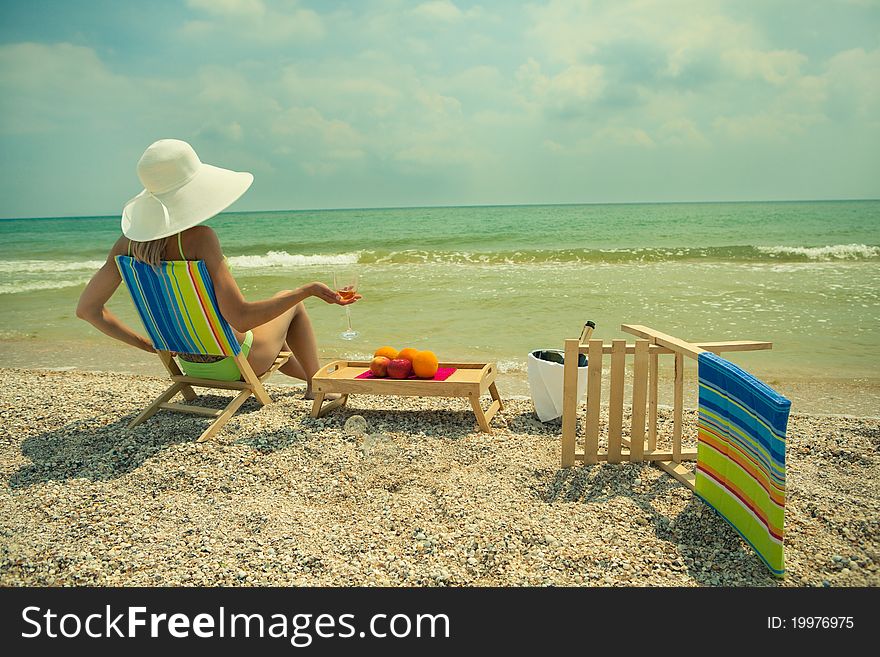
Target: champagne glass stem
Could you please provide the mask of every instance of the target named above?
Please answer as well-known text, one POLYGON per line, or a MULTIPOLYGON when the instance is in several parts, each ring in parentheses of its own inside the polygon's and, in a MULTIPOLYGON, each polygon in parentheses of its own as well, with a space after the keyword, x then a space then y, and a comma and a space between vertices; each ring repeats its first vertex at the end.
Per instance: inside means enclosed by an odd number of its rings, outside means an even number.
POLYGON ((348 328, 348 332, 351 333, 353 332, 351 320, 350 309, 350 307, 346 305, 345 309, 347 317, 348 328))

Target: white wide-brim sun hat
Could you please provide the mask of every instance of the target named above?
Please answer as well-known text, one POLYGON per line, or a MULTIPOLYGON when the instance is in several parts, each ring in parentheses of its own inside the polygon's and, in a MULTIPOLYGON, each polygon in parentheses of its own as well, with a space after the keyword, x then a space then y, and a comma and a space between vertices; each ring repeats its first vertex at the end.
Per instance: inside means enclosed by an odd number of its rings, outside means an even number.
POLYGON ((236 201, 253 183, 252 173, 234 171, 202 163, 191 146, 182 140, 163 139, 150 144, 138 162, 137 173, 145 189, 125 204, 122 215, 121 224, 123 235, 134 241, 143 242, 164 238, 185 230, 213 217, 236 201))

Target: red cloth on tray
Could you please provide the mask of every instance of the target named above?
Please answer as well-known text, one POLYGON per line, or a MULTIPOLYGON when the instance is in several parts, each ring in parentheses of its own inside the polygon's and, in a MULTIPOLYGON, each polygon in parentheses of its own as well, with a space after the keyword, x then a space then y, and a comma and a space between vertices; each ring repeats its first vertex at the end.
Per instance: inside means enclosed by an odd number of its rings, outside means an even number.
MULTIPOLYGON (((450 377, 456 370, 456 368, 439 368, 433 379, 420 379, 414 374, 410 375, 406 380, 443 381, 450 377)), ((368 370, 354 378, 359 379, 389 378, 391 377, 377 377, 373 375, 371 371, 368 370)))

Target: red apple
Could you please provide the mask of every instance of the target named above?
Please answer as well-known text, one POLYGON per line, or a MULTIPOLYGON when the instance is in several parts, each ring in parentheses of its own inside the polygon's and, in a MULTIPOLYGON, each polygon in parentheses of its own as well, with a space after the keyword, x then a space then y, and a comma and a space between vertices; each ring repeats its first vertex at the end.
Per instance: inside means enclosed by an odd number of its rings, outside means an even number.
POLYGON ((406 359, 392 359, 387 367, 387 373, 389 377, 396 379, 406 379, 412 372, 412 364, 410 360, 406 359))
POLYGON ((378 356, 373 358, 370 364, 370 372, 376 377, 386 377, 388 374, 388 367, 391 362, 391 360, 383 356, 378 356))

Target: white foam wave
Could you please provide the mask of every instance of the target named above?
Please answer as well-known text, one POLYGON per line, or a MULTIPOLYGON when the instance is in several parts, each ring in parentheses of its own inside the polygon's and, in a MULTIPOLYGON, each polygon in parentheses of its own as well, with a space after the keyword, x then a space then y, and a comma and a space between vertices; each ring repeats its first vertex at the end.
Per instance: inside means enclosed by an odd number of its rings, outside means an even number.
POLYGON ((68 262, 55 260, 8 260, 4 261, 0 261, 0 273, 24 274, 33 273, 50 273, 80 271, 95 271, 103 265, 104 261, 96 260, 92 260, 68 262))
POLYGON ((786 256, 797 255, 804 256, 811 260, 862 259, 880 257, 880 247, 870 246, 863 244, 840 244, 818 247, 765 246, 756 247, 758 251, 773 256, 786 256))
POLYGON ((313 255, 293 254, 282 251, 271 251, 264 255, 248 255, 231 257, 228 261, 231 267, 242 269, 256 269, 324 265, 340 265, 357 264, 360 253, 324 254, 313 255))
POLYGON ((14 294, 35 291, 58 289, 82 285, 85 281, 83 280, 62 280, 60 281, 40 281, 24 282, 4 283, 0 284, 0 295, 9 294, 14 294))
POLYGON ((526 361, 524 360, 499 360, 497 363, 499 373, 525 372, 527 368, 526 361))

